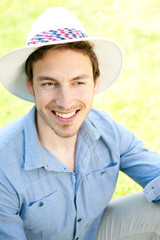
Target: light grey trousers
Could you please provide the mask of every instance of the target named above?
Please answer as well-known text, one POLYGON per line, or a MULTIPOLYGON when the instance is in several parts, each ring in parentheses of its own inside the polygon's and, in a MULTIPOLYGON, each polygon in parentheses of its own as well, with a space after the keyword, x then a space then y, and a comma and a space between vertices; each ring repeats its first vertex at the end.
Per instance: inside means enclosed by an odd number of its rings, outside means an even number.
POLYGON ((160 240, 160 205, 152 203, 149 203, 142 192, 138 193, 130 194, 129 195, 112 200, 111 202, 105 211, 101 222, 96 240, 160 240))

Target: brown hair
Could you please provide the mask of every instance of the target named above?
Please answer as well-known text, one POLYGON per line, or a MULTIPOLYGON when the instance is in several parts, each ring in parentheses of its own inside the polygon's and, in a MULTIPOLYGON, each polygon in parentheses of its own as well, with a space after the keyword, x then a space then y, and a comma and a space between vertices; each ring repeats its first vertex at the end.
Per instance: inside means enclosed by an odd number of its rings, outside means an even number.
POLYGON ((32 84, 33 78, 33 72, 32 67, 34 62, 38 61, 38 60, 43 58, 45 52, 51 49, 57 50, 64 49, 69 49, 80 52, 86 55, 90 58, 93 70, 93 75, 94 81, 99 77, 100 73, 97 56, 96 55, 93 50, 93 46, 87 41, 79 41, 77 42, 64 43, 60 44, 50 45, 43 46, 39 48, 34 52, 30 55, 26 61, 25 66, 25 71, 27 76, 31 82, 32 84))

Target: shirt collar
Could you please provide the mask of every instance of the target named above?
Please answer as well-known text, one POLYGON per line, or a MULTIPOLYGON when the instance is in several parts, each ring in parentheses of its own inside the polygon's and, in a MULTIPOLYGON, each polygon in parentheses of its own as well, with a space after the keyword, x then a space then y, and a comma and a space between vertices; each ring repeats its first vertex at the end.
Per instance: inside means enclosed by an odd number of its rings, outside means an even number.
MULTIPOLYGON (((30 170, 38 168, 45 167, 49 165, 52 166, 52 170, 60 171, 64 170, 64 165, 52 154, 41 145, 38 138, 35 122, 35 115, 36 109, 34 106, 31 111, 26 115, 24 131, 25 145, 25 160, 24 169, 26 170, 30 170)), ((78 143, 83 141, 83 143, 86 143, 87 148, 90 148, 96 140, 98 140, 101 134, 99 132, 89 119, 89 117, 87 117, 83 123, 79 131, 78 136, 79 141, 77 141, 78 143)))
POLYGON ((90 120, 88 116, 83 123, 80 129, 78 134, 82 137, 84 141, 89 144, 90 141, 91 144, 95 141, 99 139, 101 135, 97 128, 96 127, 92 125, 91 121, 90 120))
POLYGON ((42 146, 39 141, 36 128, 35 121, 35 113, 36 109, 34 106, 33 108, 27 115, 25 121, 24 135, 25 139, 25 164, 24 166, 25 170, 30 170, 35 168, 39 168, 43 166, 44 166, 45 162, 44 161, 45 158, 43 158, 44 152, 44 150, 42 146))

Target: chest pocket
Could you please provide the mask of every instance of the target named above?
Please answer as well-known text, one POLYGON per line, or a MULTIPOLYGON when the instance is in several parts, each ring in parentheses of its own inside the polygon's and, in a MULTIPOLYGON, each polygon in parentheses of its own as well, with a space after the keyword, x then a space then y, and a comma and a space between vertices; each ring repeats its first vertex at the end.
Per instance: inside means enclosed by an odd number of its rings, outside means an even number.
POLYGON ((90 212, 91 216, 96 214, 98 216, 106 207, 111 199, 115 189, 118 176, 119 169, 117 163, 113 163, 113 164, 108 165, 100 169, 95 170, 87 174, 85 178, 85 183, 87 187, 86 190, 86 196, 88 203, 89 209, 88 211, 90 212))
POLYGON ((64 209, 65 208, 64 203, 64 201, 59 192, 56 188, 53 192, 33 201, 27 202, 29 203, 24 203, 21 212, 21 218, 23 219, 25 231, 29 231, 38 232, 41 230, 43 232, 47 231, 52 229, 55 234, 57 233, 62 226, 65 218, 62 212, 60 214, 60 209, 64 209))

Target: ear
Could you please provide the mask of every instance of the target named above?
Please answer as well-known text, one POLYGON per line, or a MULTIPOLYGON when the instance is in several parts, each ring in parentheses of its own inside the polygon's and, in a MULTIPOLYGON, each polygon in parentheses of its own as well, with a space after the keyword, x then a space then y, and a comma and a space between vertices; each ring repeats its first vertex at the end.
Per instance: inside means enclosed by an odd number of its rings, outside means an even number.
POLYGON ((97 94, 99 89, 100 81, 100 77, 97 77, 95 81, 95 85, 94 94, 97 94))
POLYGON ((30 80, 28 79, 30 78, 27 78, 26 85, 29 92, 33 97, 34 95, 34 93, 33 86, 30 80))

